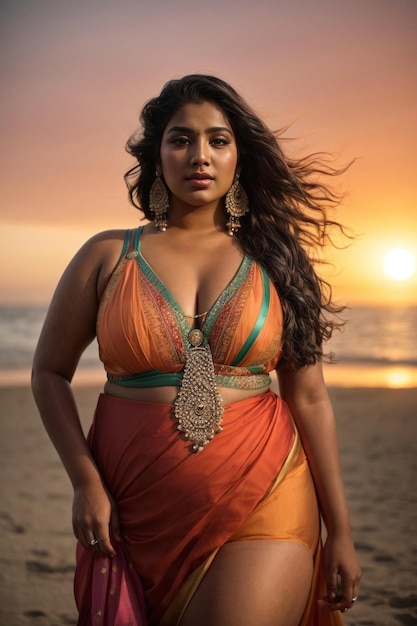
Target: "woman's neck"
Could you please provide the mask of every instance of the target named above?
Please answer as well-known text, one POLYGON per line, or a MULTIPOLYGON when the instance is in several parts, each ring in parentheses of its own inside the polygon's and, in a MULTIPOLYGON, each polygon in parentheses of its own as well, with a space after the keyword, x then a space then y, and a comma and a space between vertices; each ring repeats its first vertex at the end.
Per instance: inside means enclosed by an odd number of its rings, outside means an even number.
POLYGON ((206 233, 222 231, 226 232, 225 223, 225 215, 222 207, 219 202, 216 206, 201 206, 197 207, 193 206, 172 206, 168 211, 168 228, 176 228, 183 231, 190 231, 202 233, 206 233))

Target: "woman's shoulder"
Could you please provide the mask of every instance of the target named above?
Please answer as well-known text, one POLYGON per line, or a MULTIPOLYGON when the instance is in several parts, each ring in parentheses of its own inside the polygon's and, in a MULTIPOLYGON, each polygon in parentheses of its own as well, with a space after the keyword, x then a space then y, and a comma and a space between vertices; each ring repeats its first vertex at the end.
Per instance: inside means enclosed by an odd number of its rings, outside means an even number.
POLYGON ((131 233, 136 229, 113 229, 99 232, 89 238, 80 248, 73 259, 68 268, 69 272, 82 273, 89 272, 93 274, 99 273, 102 276, 108 276, 114 269, 123 254, 123 250, 128 248, 131 237, 131 233))
POLYGON ((130 246, 136 229, 112 229, 99 232, 89 238, 80 249, 73 261, 74 271, 77 274, 83 275, 87 273, 96 276, 96 283, 99 295, 102 292, 119 263, 130 246))
POLYGON ((83 244, 77 255, 92 260, 102 260, 100 261, 112 260, 115 256, 119 257, 123 249, 128 247, 136 229, 112 229, 99 232, 93 235, 83 244))
POLYGON ((88 239, 84 245, 91 248, 98 247, 104 247, 102 248, 117 246, 123 243, 130 235, 135 229, 108 229, 110 230, 101 231, 93 235, 88 239))

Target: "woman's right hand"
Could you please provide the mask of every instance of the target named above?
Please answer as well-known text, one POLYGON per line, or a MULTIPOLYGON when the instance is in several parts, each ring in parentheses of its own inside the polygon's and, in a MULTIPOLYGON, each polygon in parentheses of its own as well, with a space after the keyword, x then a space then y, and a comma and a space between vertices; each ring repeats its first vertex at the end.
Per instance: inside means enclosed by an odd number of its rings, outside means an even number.
POLYGON ((116 505, 113 499, 101 483, 83 485, 74 490, 73 509, 73 529, 75 537, 79 540, 82 546, 87 549, 97 549, 110 556, 115 555, 115 550, 111 542, 110 531, 115 540, 120 541, 120 528, 116 505), (96 545, 92 544, 95 540, 99 540, 96 545))

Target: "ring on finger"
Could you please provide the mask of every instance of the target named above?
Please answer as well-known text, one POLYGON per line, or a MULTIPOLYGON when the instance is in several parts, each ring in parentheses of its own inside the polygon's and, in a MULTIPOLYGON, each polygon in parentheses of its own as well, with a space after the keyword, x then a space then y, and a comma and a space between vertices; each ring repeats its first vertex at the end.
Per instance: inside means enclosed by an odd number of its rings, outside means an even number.
POLYGON ((353 603, 354 603, 358 600, 358 596, 356 596, 352 598, 351 601, 353 603))
POLYGON ((92 539, 90 542, 90 546, 93 547, 94 547, 99 544, 99 540, 97 539, 92 539))

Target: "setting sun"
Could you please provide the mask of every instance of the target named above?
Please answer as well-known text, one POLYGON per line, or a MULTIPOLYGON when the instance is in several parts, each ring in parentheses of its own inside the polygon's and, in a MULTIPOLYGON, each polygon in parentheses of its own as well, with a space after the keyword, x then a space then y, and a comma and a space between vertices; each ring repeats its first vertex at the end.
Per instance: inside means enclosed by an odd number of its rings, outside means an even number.
POLYGON ((401 281, 408 279, 414 274, 416 266, 415 256, 409 250, 402 248, 394 248, 387 253, 384 259, 383 265, 385 273, 394 280, 401 281))

